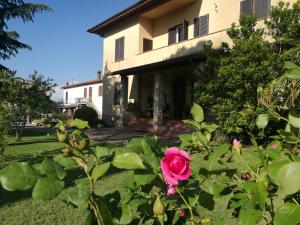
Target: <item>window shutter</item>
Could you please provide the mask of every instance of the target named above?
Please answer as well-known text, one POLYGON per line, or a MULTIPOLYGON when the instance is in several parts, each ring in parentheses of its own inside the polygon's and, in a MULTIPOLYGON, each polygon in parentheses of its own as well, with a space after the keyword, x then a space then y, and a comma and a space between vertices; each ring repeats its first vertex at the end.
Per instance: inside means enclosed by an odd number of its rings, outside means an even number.
POLYGON ((194 21, 194 37, 198 37, 199 35, 199 18, 195 18, 194 21))
POLYGON ((183 22, 183 40, 188 40, 188 30, 189 22, 185 20, 183 22))
POLYGON ((270 8, 271 7, 270 4, 270 0, 255 0, 254 3, 254 12, 256 15, 257 19, 258 19, 269 16, 270 8))
POLYGON ((115 61, 123 60, 124 58, 124 37, 120 38, 115 40, 115 61))
POLYGON ((84 88, 84 96, 86 99, 87 95, 87 88, 84 88))
POLYGON ((103 87, 101 84, 98 88, 98 96, 103 96, 103 87))
POLYGON ((116 40, 115 41, 115 61, 119 60, 120 56, 119 55, 119 39, 118 39, 116 40))
POLYGON ((89 87, 89 101, 92 101, 92 87, 89 87))
POLYGON ((120 59, 123 60, 124 58, 124 47, 125 49, 124 43, 125 45, 124 41, 124 37, 123 36, 120 40, 120 59))
POLYGON ((176 43, 176 29, 172 28, 170 29, 169 30, 169 37, 168 44, 170 45, 176 43))
MULTIPOLYGON (((253 13, 253 0, 241 0, 240 3, 240 14, 246 14, 248 15, 253 13)), ((259 1, 261 0, 257 0, 259 1)))
POLYGON ((199 17, 199 36, 203 36, 208 34, 209 32, 209 14, 206 14, 206 15, 199 17))

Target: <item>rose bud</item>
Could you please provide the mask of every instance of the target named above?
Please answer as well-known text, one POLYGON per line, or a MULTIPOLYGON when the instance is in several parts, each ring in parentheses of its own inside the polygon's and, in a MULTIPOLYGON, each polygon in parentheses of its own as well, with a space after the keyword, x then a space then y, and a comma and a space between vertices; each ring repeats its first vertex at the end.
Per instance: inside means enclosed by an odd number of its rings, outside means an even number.
POLYGON ((163 215, 165 210, 164 206, 161 201, 159 194, 157 194, 157 197, 155 202, 153 208, 154 215, 159 216, 159 215, 163 215))
POLYGON ((179 216, 181 217, 185 217, 186 215, 186 213, 184 209, 180 208, 181 209, 178 209, 179 216))
POLYGON ((244 173, 241 174, 241 179, 248 181, 249 180, 252 178, 251 174, 248 172, 244 173))
POLYGON ((71 151, 69 148, 65 148, 61 150, 62 153, 64 157, 66 157, 70 155, 71 151))
POLYGON ((67 133, 65 132, 60 132, 58 129, 57 131, 57 135, 59 142, 64 143, 66 141, 67 137, 67 133))
POLYGON ((241 148, 242 150, 242 146, 240 142, 240 141, 237 140, 239 139, 234 139, 233 142, 233 148, 240 156, 241 148))

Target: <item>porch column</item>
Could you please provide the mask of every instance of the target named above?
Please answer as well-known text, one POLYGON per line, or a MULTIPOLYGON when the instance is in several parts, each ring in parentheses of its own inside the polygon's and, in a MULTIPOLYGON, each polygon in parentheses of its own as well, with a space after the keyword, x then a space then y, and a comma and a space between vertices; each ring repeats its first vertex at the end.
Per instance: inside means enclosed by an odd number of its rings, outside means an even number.
POLYGON ((159 128, 163 126, 163 76, 162 72, 158 71, 154 74, 154 94, 153 113, 153 130, 155 133, 158 132, 159 128))
POLYGON ((121 78, 121 89, 120 106, 120 116, 118 126, 119 127, 123 128, 124 127, 127 125, 127 118, 128 100, 128 79, 127 75, 122 75, 121 78))

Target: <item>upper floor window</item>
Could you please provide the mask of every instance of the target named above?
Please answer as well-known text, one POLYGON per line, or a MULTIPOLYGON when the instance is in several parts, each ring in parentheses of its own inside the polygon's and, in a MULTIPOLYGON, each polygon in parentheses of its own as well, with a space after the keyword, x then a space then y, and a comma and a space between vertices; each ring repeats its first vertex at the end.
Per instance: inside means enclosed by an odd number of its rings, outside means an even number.
POLYGON ((120 38, 115 40, 115 61, 119 61, 124 60, 124 37, 122 37, 120 38))
POLYGON ((92 92, 93 88, 91 87, 89 87, 89 101, 92 101, 92 96, 93 96, 92 92))
POLYGON ((188 21, 184 20, 183 23, 169 29, 169 38, 168 43, 169 45, 172 44, 180 42, 188 39, 188 25, 189 25, 188 21))
POLYGON ((103 86, 101 85, 99 85, 98 90, 98 96, 103 96, 103 86))
POLYGON ((209 34, 209 14, 205 14, 207 15, 200 16, 199 18, 195 18, 194 21, 194 37, 197 37, 207 35, 209 34))
POLYGON ((240 13, 243 14, 255 14, 257 18, 258 19, 269 16, 271 4, 271 0, 241 0, 240 3, 240 13))
POLYGON ((65 94, 65 104, 68 104, 68 91, 66 91, 65 94))
POLYGON ((84 98, 87 98, 87 88, 84 88, 84 98))

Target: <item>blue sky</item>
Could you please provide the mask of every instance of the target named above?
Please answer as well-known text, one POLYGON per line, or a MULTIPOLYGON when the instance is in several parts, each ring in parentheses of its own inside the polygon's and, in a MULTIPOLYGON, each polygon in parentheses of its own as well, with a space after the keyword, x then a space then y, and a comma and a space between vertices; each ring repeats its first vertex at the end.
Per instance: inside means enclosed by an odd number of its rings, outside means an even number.
POLYGON ((41 3, 46 4, 52 8, 54 11, 36 15, 34 23, 24 23, 18 20, 11 21, 9 24, 9 29, 19 32, 21 41, 28 44, 32 47, 32 51, 25 50, 21 50, 19 54, 9 60, 2 62, 5 66, 16 70, 19 76, 26 77, 35 70, 44 75, 53 79, 59 85, 63 85, 68 81, 81 81, 95 79, 97 71, 102 68, 102 39, 98 36, 85 31, 89 28, 136 2, 138 0, 28 0, 24 2, 41 3))

